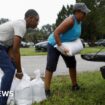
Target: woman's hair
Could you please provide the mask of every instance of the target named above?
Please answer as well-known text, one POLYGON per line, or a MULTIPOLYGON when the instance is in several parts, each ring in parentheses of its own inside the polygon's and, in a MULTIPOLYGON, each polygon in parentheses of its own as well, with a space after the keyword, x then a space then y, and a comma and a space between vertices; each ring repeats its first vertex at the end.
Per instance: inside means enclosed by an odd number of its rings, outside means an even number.
POLYGON ((30 16, 39 16, 37 12, 33 9, 28 9, 30 10, 27 10, 25 14, 25 18, 28 18, 30 16))

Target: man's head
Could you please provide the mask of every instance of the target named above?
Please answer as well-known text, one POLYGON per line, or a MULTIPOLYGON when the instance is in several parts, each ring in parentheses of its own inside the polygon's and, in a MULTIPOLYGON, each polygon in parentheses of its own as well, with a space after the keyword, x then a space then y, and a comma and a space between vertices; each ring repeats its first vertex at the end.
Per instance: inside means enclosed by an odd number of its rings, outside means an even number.
POLYGON ((25 14, 26 26, 28 28, 33 28, 33 29, 37 27, 39 20, 39 16, 37 12, 33 9, 28 9, 30 10, 27 10, 25 14))

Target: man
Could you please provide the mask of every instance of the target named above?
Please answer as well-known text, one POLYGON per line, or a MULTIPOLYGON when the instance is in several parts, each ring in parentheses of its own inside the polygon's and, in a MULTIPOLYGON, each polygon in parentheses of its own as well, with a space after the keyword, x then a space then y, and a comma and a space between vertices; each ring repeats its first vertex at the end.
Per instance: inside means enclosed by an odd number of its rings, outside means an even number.
MULTIPOLYGON (((25 18, 22 20, 12 21, 14 22, 10 21, 5 23, 1 25, 0 26, 0 67, 4 74, 2 78, 0 92, 3 93, 1 92, 6 92, 10 90, 12 81, 15 73, 15 69, 17 70, 16 73, 16 77, 20 79, 22 79, 23 74, 22 71, 21 63, 20 50, 20 46, 21 40, 25 34, 26 33, 26 29, 29 28, 33 28, 33 29, 37 27, 39 21, 39 17, 38 13, 34 10, 33 9, 29 9, 25 14, 25 18)), ((8 96, 3 96, 1 93, 0 98, 0 105, 7 105, 7 102, 8 96)))
POLYGON ((79 38, 80 38, 81 32, 81 23, 84 19, 86 16, 90 11, 86 5, 84 4, 86 3, 76 3, 74 6, 74 11, 73 15, 70 16, 65 19, 55 30, 49 37, 48 40, 48 49, 47 62, 45 74, 45 88, 46 96, 49 97, 50 95, 50 86, 54 70, 55 72, 56 70, 56 69, 59 57, 61 55, 64 60, 66 65, 69 70, 69 74, 72 82, 72 90, 75 91, 79 90, 80 87, 79 86, 77 82, 76 69, 76 61, 75 56, 67 56, 68 50, 69 49, 65 48, 66 47, 61 44, 64 42, 70 42, 75 40, 79 38), (65 54, 63 54, 60 52, 54 47, 57 43, 58 48, 59 46, 60 51, 65 52, 65 54))

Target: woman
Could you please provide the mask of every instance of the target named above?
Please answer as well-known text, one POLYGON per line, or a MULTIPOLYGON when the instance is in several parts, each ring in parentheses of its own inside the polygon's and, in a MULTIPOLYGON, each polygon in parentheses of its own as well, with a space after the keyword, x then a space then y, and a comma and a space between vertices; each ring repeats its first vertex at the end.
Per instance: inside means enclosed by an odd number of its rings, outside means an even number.
POLYGON ((74 10, 73 15, 70 16, 65 19, 55 30, 49 37, 48 40, 48 49, 47 62, 45 76, 45 88, 46 96, 49 97, 50 95, 50 86, 53 73, 56 69, 56 68, 58 61, 59 56, 61 55, 63 58, 67 67, 69 68, 69 73, 71 78, 72 84, 72 90, 74 91, 79 90, 79 86, 77 82, 76 73, 76 61, 75 56, 67 56, 68 49, 63 46, 62 43, 63 42, 69 42, 75 40, 79 38, 81 34, 81 21, 83 21, 83 20, 90 11, 85 4, 86 3, 76 3, 73 8, 74 10), (61 51, 65 52, 65 54, 60 53, 54 46, 56 43, 57 45, 61 51))

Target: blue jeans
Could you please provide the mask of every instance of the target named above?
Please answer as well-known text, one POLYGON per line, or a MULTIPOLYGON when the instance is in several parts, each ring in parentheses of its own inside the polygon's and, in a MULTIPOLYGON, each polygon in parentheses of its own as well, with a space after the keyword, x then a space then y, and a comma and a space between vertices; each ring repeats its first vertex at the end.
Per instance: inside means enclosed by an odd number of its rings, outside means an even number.
MULTIPOLYGON (((11 86, 12 82, 15 72, 15 66, 8 55, 7 51, 7 47, 6 49, 5 47, 0 45, 0 67, 4 74, 3 78, 2 76, 1 85, 0 92, 3 91, 1 92, 10 91, 11 86)), ((2 96, 2 94, 0 94, 0 105, 7 105, 8 96, 2 96)))

